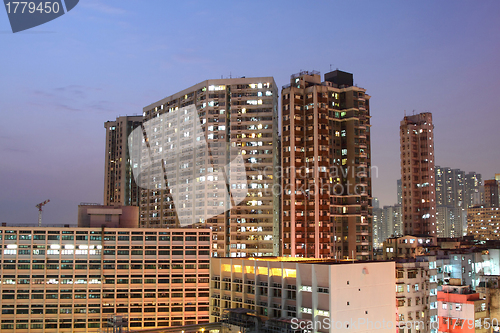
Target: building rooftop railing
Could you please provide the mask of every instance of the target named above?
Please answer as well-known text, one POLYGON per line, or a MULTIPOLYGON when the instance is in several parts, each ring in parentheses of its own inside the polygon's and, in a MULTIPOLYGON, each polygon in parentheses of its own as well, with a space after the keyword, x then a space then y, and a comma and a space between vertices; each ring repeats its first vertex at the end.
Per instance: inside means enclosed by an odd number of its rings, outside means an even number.
MULTIPOLYGON (((40 226, 36 223, 37 224, 8 224, 4 222, 2 222, 0 226, 3 227, 38 227, 40 226)), ((47 227, 66 228, 72 228, 77 227, 77 224, 43 224, 42 227, 47 227)))
POLYGON ((320 75, 320 72, 318 71, 313 70, 311 71, 301 71, 298 73, 293 74, 291 75, 291 79, 294 79, 303 75, 320 75))

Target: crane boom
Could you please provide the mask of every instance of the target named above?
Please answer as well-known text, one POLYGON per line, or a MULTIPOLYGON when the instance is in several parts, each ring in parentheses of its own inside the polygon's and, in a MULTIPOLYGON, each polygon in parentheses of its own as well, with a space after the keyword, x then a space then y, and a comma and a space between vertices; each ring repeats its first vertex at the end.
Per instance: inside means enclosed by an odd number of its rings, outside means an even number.
POLYGON ((36 205, 36 209, 37 207, 39 211, 38 218, 38 226, 41 227, 42 225, 42 207, 45 205, 49 202, 50 202, 50 199, 49 199, 36 205))

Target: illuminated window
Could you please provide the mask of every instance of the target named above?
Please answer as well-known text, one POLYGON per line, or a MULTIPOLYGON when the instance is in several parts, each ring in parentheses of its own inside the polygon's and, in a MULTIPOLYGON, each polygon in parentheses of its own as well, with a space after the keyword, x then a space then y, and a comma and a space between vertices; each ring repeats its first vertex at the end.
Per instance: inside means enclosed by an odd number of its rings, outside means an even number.
POLYGON ((283 276, 285 277, 296 278, 296 270, 294 269, 284 269, 284 273, 283 276))
POLYGON ((245 266, 245 273, 250 274, 255 274, 255 270, 253 266, 245 266))
POLYGON ((258 267, 257 270, 258 274, 263 275, 268 275, 268 268, 266 267, 258 267))

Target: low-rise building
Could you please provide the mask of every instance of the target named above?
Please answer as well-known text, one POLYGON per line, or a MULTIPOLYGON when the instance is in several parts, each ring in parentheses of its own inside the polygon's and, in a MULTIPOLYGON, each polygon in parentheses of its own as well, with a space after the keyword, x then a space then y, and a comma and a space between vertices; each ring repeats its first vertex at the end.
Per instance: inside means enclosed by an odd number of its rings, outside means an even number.
MULTIPOLYGON (((237 259, 229 258, 212 258, 210 269, 211 277, 210 321, 220 321, 225 309, 243 308, 252 311, 264 321, 280 319, 279 324, 287 326, 285 330, 304 329, 316 332, 332 332, 338 330, 361 332, 376 330, 382 332, 394 332, 396 323, 394 262, 380 261, 344 261, 290 258, 237 259)), ((266 327, 275 327, 277 322, 266 327)))
POLYGON ((486 302, 488 311, 488 317, 491 318, 491 323, 494 329, 494 331, 499 332, 500 322, 497 321, 500 319, 500 276, 496 275, 491 275, 489 276, 481 276, 479 286, 475 289, 480 295, 486 298, 486 302))
POLYGON ((436 243, 436 237, 428 236, 417 236, 405 235, 407 236, 389 238, 384 241, 383 246, 383 259, 388 260, 396 258, 415 258, 418 256, 424 255, 427 253, 427 249, 435 245, 436 243))
POLYGON ((485 333, 491 331, 491 321, 488 315, 486 299, 479 294, 472 291, 469 286, 457 285, 445 285, 442 291, 438 291, 438 306, 439 328, 439 332, 450 332, 454 333, 463 332, 468 332, 485 333))
POLYGON ((209 319, 209 291, 210 229, 133 229, 111 228, 0 227, 0 238, 2 271, 0 289, 2 311, 0 316, 2 332, 95 332, 106 327, 108 319, 114 315, 128 318, 127 328, 134 329, 207 323, 209 319))

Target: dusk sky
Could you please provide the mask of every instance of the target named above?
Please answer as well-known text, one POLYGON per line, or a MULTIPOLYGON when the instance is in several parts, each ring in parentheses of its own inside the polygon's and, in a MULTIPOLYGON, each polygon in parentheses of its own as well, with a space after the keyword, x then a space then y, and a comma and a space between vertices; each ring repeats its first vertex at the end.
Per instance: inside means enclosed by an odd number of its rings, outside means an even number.
POLYGON ((478 172, 487 180, 500 172, 500 105, 500 1, 175 1, 81 0, 72 11, 55 20, 24 32, 12 33, 6 11, 0 8, 0 157, 0 222, 11 224, 36 224, 38 215, 35 205, 47 199, 52 200, 44 209, 43 221, 45 225, 76 224, 79 202, 103 202, 105 139, 104 122, 122 115, 141 114, 143 107, 204 80, 225 77, 273 76, 279 87, 288 83, 290 75, 303 70, 317 70, 323 74, 337 68, 354 74, 354 83, 366 89, 371 98, 372 165, 378 167, 378 176, 373 174, 373 193, 383 206, 396 203, 396 181, 400 176, 399 125, 405 113, 432 112, 434 120, 436 165, 478 172))

